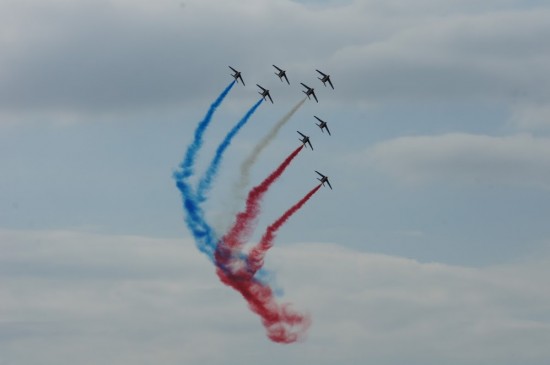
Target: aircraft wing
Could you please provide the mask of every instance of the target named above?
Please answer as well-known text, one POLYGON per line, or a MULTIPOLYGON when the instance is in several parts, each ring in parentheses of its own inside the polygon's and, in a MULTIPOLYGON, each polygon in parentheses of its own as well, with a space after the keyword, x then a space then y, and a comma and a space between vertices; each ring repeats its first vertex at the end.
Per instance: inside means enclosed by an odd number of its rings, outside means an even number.
POLYGON ((324 175, 319 172, 315 170, 316 173, 323 178, 326 176, 324 175))
POLYGON ((286 75, 286 72, 283 76, 288 84, 290 85, 289 81, 286 75))
POLYGON ((234 72, 236 73, 239 72, 230 66, 227 66, 234 72))
POLYGON ((328 127, 329 126, 325 124, 325 128, 327 131, 330 137, 331 134, 330 131, 328 127))
POLYGON ((273 100, 269 93, 267 95, 272 103, 273 105, 273 100))
POLYGON ((311 149, 313 150, 312 144, 311 143, 309 139, 307 140, 309 141, 307 141, 311 149))
POLYGON ((318 100, 314 92, 312 94, 314 98, 316 101, 317 103, 318 101, 318 100))
POLYGON ((243 80, 241 75, 240 74, 238 78, 241 80, 241 81, 243 85, 244 87, 245 85, 245 84, 244 80, 243 80))
POLYGON ((332 89, 334 89, 334 87, 329 77, 327 81, 329 82, 329 83, 332 89))
POLYGON ((275 67, 278 71, 282 71, 283 70, 278 67, 274 65, 272 66, 275 67))
POLYGON ((316 69, 316 71, 322 75, 324 77, 327 75, 322 72, 316 69))
POLYGON ((265 89, 261 86, 258 84, 256 85, 263 91, 267 90, 265 89))
POLYGON ((302 85, 308 89, 310 89, 308 86, 303 83, 300 84, 302 85))
POLYGON ((328 178, 326 181, 331 190, 332 190, 332 187, 329 181, 328 182, 328 178))
POLYGON ((296 132, 299 133, 303 138, 307 137, 299 131, 296 132))

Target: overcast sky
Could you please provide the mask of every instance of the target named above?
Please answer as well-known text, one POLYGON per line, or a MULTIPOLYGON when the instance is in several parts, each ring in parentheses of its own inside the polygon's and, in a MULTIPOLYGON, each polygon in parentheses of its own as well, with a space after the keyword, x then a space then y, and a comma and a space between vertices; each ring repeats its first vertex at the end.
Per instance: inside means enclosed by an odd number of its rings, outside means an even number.
POLYGON ((0 364, 127 364, 235 364, 239 363, 288 364, 547 364, 550 359, 550 268, 550 5, 544 0, 357 0, 339 1, 101 0, 2 0, 0 8, 0 236, 0 364), (253 184, 262 180, 298 143, 296 129, 310 135, 315 151, 304 150, 266 197, 258 233, 316 184, 314 169, 329 174, 334 190, 322 189, 282 228, 266 264, 284 293, 280 299, 312 314, 313 323, 304 342, 287 346, 270 343, 260 322, 237 293, 219 283, 211 263, 198 252, 184 223, 181 199, 171 176, 209 105, 231 81, 228 64, 242 71, 246 86, 235 85, 213 119, 198 161, 199 170, 206 166, 222 137, 258 99, 256 82, 270 89, 275 104, 263 103, 228 150, 206 209, 208 218, 219 228, 231 222, 229 193, 241 161, 261 137, 302 98, 300 81, 314 87, 320 102, 306 101, 253 167, 253 184), (314 69, 329 72, 336 90, 323 87, 314 69), (276 78, 272 63, 287 70, 290 86, 276 78), (328 122, 332 137, 316 128, 314 114, 328 122))

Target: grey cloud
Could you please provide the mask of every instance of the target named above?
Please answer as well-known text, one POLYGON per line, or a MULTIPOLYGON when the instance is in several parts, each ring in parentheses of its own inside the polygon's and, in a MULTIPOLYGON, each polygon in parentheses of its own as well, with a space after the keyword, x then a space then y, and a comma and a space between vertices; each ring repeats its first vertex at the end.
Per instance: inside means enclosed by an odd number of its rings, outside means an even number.
MULTIPOLYGON (((550 328, 547 316, 543 314, 549 299, 547 291, 541 292, 547 259, 531 262, 535 268, 526 263, 501 267, 477 269, 436 264, 421 264, 411 260, 381 255, 363 254, 332 245, 308 244, 277 252, 281 280, 298 277, 305 282, 313 280, 324 284, 325 293, 294 279, 287 289, 288 293, 307 303, 317 315, 317 332, 312 335, 312 341, 328 339, 337 332, 339 345, 353 353, 359 347, 364 349, 364 356, 382 363, 398 363, 406 358, 408 362, 434 364, 444 362, 468 364, 508 362, 514 353, 536 354, 523 359, 537 365, 547 356, 540 352, 541 340, 548 337, 550 328), (529 283, 533 277, 537 278, 534 283, 521 286, 521 282, 529 283), (513 344, 508 343, 513 337, 519 340, 513 344), (525 346, 525 352, 518 349, 525 346), (503 346, 507 342, 511 347, 503 346)), ((344 355, 344 359, 353 362, 355 355, 344 355)), ((329 350, 322 355, 331 356, 329 350)))
MULTIPOLYGON (((17 112, 39 110, 100 112, 177 105, 211 95, 213 86, 229 82, 228 63, 241 68, 250 84, 257 82, 280 86, 271 71, 271 63, 283 65, 296 85, 298 81, 315 82, 314 68, 323 68, 332 74, 339 91, 333 95, 343 101, 430 98, 480 97, 485 98, 540 97, 548 88, 547 68, 548 48, 545 41, 549 34, 548 10, 505 10, 517 6, 517 2, 491 2, 491 10, 471 2, 425 2, 411 6, 398 2, 347 2, 316 7, 290 2, 259 1, 242 3, 211 1, 187 1, 183 7, 173 1, 158 1, 153 5, 144 1, 70 2, 49 0, 2 4, 2 36, 0 40, 3 50, 0 60, 0 105, 2 110, 17 112)), ((292 92, 299 94, 299 88, 294 86, 281 94, 282 99, 292 92)), ((250 87, 246 95, 256 94, 250 87)))
POLYGON ((287 348, 269 344, 256 317, 249 313, 241 298, 218 282, 211 266, 187 240, 163 240, 134 236, 110 236, 78 232, 52 231, 29 232, 0 230, 1 252, 12 252, 3 262, 15 259, 31 262, 35 265, 54 265, 70 260, 84 267, 116 267, 127 272, 126 276, 101 276, 88 269, 88 276, 78 275, 77 264, 64 278, 43 276, 39 272, 23 277, 3 272, 0 294, 0 314, 5 320, 0 323, 0 352, 4 363, 53 364, 73 363, 76 357, 82 364, 132 362, 136 364, 198 362, 207 365, 254 361, 266 364, 332 364, 336 361, 359 363, 367 359, 382 364, 401 364, 405 362, 432 364, 515 364, 519 361, 528 364, 544 364, 550 355, 546 344, 550 339, 550 325, 547 310, 550 300, 546 279, 548 275, 548 257, 540 257, 515 264, 476 269, 432 263, 422 264, 412 260, 345 249, 337 245, 311 243, 272 248, 267 265, 277 270, 287 298, 292 298, 298 306, 310 308, 314 322, 307 341, 287 348), (182 276, 164 275, 168 266, 172 272, 181 270, 182 276), (147 276, 155 267, 160 274, 147 276))
POLYGON ((367 150, 363 156, 369 165, 374 166, 406 182, 445 181, 449 183, 471 183, 509 184, 523 186, 550 188, 550 141, 546 138, 537 138, 526 134, 503 137, 452 133, 438 136, 402 137, 380 143, 367 150))
POLYGON ((514 106, 512 109, 512 114, 510 121, 517 127, 523 130, 550 130, 550 104, 544 103, 522 103, 514 106))
POLYGON ((420 99, 433 100, 456 100, 515 101, 548 98, 550 48, 545 41, 550 34, 549 20, 550 12, 540 10, 505 12, 489 12, 485 14, 454 15, 440 18, 431 18, 422 23, 401 29, 386 39, 341 49, 333 56, 331 64, 341 72, 340 78, 349 88, 346 92, 348 97, 363 98, 377 102, 399 99, 412 101, 420 99))
POLYGON ((321 45, 337 43, 335 35, 322 38, 314 37, 324 24, 310 17, 299 17, 305 11, 303 7, 289 3, 278 4, 266 1, 235 6, 226 2, 189 2, 183 9, 176 2, 164 1, 151 7, 144 2, 129 3, 124 1, 63 3, 52 1, 31 6, 6 6, 5 13, 19 21, 11 23, 13 37, 3 42, 4 51, 0 68, 0 95, 2 110, 72 110, 89 112, 174 104, 191 101, 211 91, 211 85, 228 83, 230 79, 227 65, 230 64, 244 71, 245 78, 252 86, 255 80, 275 80, 270 63, 280 64, 292 54, 315 58, 321 45), (294 37, 297 33, 310 46, 306 47, 294 37))

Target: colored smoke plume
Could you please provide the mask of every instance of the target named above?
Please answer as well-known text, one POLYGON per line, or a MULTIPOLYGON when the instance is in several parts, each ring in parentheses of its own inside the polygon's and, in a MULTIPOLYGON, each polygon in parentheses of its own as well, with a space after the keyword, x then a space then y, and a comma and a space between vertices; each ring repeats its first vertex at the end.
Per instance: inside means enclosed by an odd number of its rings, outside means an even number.
POLYGON ((241 199, 244 194, 244 190, 249 184, 251 170, 260 155, 263 151, 275 138, 280 130, 300 108, 306 100, 306 98, 304 98, 296 104, 293 108, 278 121, 272 128, 255 146, 247 157, 242 163, 240 167, 240 178, 234 188, 234 193, 237 199, 241 199))
POLYGON ((245 124, 264 100, 265 99, 261 99, 256 103, 255 103, 241 119, 228 133, 216 150, 215 155, 205 173, 199 181, 197 192, 197 197, 200 202, 206 200, 206 195, 212 184, 213 180, 217 173, 225 151, 229 146, 235 136, 245 124))
POLYGON ((226 270, 218 268, 217 273, 221 281, 228 286, 233 288, 240 293, 247 302, 251 310, 260 316, 263 325, 266 329, 268 337, 273 341, 279 343, 292 343, 301 339, 304 335, 311 324, 311 320, 308 314, 303 314, 293 310, 289 304, 278 304, 270 287, 252 278, 243 278, 238 275, 234 275, 226 270))
POLYGON ((247 257, 243 259, 241 251, 244 244, 251 234, 260 212, 261 199, 273 183, 278 179, 293 160, 303 148, 302 144, 295 150, 260 184, 250 190, 247 200, 246 209, 238 214, 235 223, 219 242, 215 254, 215 261, 218 266, 217 273, 222 282, 239 292, 247 302, 251 310, 259 315, 270 339, 275 342, 282 343, 291 343, 297 341, 305 334, 311 323, 309 315, 299 313, 291 309, 289 304, 278 304, 272 289, 266 284, 261 282, 245 271, 241 270, 242 263, 248 261, 247 257))
POLYGON ((279 218, 267 228, 259 243, 250 250, 248 257, 248 262, 247 273, 250 275, 254 275, 263 265, 265 254, 272 246, 277 232, 287 221, 291 216, 295 213, 319 190, 322 185, 318 185, 305 195, 305 196, 289 209, 279 218))
MULTIPOLYGON (((251 234, 260 211, 260 204, 261 200, 270 187, 282 174, 288 166, 303 148, 303 145, 300 145, 261 183, 250 190, 247 198, 245 210, 237 214, 235 222, 228 232, 223 236, 217 247, 223 251, 239 249, 243 246, 251 234)), ((221 252, 222 256, 226 256, 226 252, 221 252)))
POLYGON ((179 171, 174 172, 173 176, 176 181, 176 185, 181 193, 185 215, 185 221, 195 240, 198 249, 209 257, 213 262, 217 238, 215 232, 206 221, 204 214, 197 201, 196 196, 188 180, 194 174, 194 167, 199 149, 202 147, 204 133, 210 122, 216 110, 221 104, 236 82, 234 81, 228 85, 211 105, 202 121, 199 122, 194 133, 194 139, 187 149, 183 160, 179 167, 179 171))
POLYGON ((194 134, 194 139, 187 149, 184 159, 180 166, 181 171, 176 171, 174 175, 175 180, 187 178, 193 175, 194 170, 193 169, 195 163, 198 150, 202 147, 204 133, 210 122, 215 111, 221 104, 236 82, 232 81, 222 92, 214 102, 212 103, 203 120, 199 122, 194 134))

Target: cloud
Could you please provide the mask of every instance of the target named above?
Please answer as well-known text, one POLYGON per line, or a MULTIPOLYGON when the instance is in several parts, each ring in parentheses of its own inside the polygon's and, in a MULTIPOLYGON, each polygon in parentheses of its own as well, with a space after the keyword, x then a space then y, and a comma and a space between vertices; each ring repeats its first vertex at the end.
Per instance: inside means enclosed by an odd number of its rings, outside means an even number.
POLYGON ((435 181, 444 181, 448 183, 489 184, 509 184, 523 186, 550 188, 550 140, 546 138, 538 138, 525 134, 502 137, 456 133, 451 133, 437 136, 424 136, 402 137, 379 143, 368 149, 360 158, 370 166, 375 166, 400 180, 413 183, 435 181))
POLYGON ((504 100, 515 101, 548 98, 550 49, 544 41, 550 34, 550 11, 546 9, 520 10, 497 10, 463 13, 460 8, 449 14, 437 17, 432 16, 413 18, 408 26, 403 25, 385 38, 341 48, 331 57, 331 65, 339 71, 341 82, 347 86, 346 97, 360 100, 364 98, 374 102, 387 102, 391 100, 439 100, 458 101, 467 100, 500 101, 504 100))
POLYGON ((491 357, 507 359, 507 354, 493 352, 496 348, 484 349, 482 342, 497 344, 524 330, 533 330, 533 338, 548 337, 548 323, 544 311, 544 303, 548 301, 548 293, 542 293, 537 289, 545 286, 541 275, 546 271, 544 261, 533 263, 534 269, 525 264, 516 266, 476 269, 438 264, 421 264, 412 260, 380 255, 364 254, 330 245, 304 245, 282 255, 283 268, 297 275, 306 275, 306 280, 317 280, 327 288, 326 292, 304 287, 296 288, 297 292, 305 291, 303 300, 312 304, 317 310, 321 322, 317 334, 323 338, 331 337, 336 327, 340 337, 338 343, 352 350, 363 345, 369 358, 384 362, 390 351, 386 339, 393 344, 404 358, 413 357, 415 363, 422 362, 431 363, 446 362, 452 359, 458 363, 483 363, 485 358, 490 364, 491 357), (529 282, 533 277, 535 281, 522 289, 520 282, 529 282), (533 319, 542 314, 546 319, 541 322, 533 319), (303 270, 299 265, 307 261, 307 270, 303 270), (478 347, 472 345, 483 338, 478 347), (461 353, 460 349, 466 350, 469 354, 461 353), (524 306, 531 307, 525 313, 524 306))
POLYGON ((338 245, 311 243, 273 248, 267 264, 278 271, 288 298, 312 311, 314 322, 307 342, 285 347, 269 343, 258 320, 247 311, 241 298, 218 282, 210 265, 188 240, 168 240, 134 236, 113 236, 67 231, 39 231, 31 232, 0 230, 1 250, 0 273, 3 284, 0 293, 0 358, 4 363, 61 364, 79 359, 79 363, 175 363, 229 364, 255 361, 267 364, 332 364, 336 361, 359 363, 366 359, 381 364, 423 363, 428 364, 544 364, 549 357, 550 324, 547 310, 550 300, 547 284, 549 258, 541 257, 520 263, 477 269, 432 263, 424 264, 412 260, 345 249, 338 245))
MULTIPOLYGON (((338 90, 331 98, 344 102, 387 102, 393 100, 480 98, 484 100, 517 99, 521 101, 547 97, 550 53, 545 41, 550 34, 549 10, 542 6, 530 10, 519 1, 492 1, 483 3, 470 1, 425 1, 408 4, 398 1, 367 1, 327 2, 321 6, 285 1, 249 1, 237 3, 217 0, 180 2, 164 0, 154 2, 118 0, 97 1, 32 0, 24 2, 3 2, 0 6, 0 45, 3 51, 0 57, 0 109, 15 113, 48 112, 65 113, 103 113, 176 106, 212 96, 212 84, 223 88, 223 80, 229 80, 227 64, 241 68, 246 80, 280 86, 271 69, 272 62, 286 68, 294 85, 299 81, 315 82, 314 68, 321 68, 332 74, 338 90)), ((279 92, 278 98, 295 98, 300 88, 292 87, 291 91, 279 92)), ((243 98, 255 93, 251 87, 235 97, 243 98)))
MULTIPOLYGON (((295 37, 297 31, 309 39, 321 25, 307 29, 311 19, 299 19, 305 10, 302 6, 289 2, 257 1, 239 2, 239 6, 223 1, 190 1, 182 8, 177 1, 160 1, 156 2, 115 0, 101 2, 89 1, 72 2, 50 0, 45 1, 11 2, 1 5, 0 28, 5 35, 0 41, 3 50, 0 65, 0 107, 5 111, 24 112, 39 111, 108 112, 151 107, 164 107, 189 103, 201 97, 210 97, 212 84, 221 86, 230 81, 228 63, 242 70, 244 76, 253 86, 252 79, 276 81, 271 65, 274 61, 286 59, 291 52, 307 53, 295 37)), ((256 92, 252 87, 248 95, 256 92)))
POLYGON ((517 105, 512 108, 512 113, 511 120, 518 128, 525 130, 550 130, 550 104, 538 103, 525 103, 517 105))

